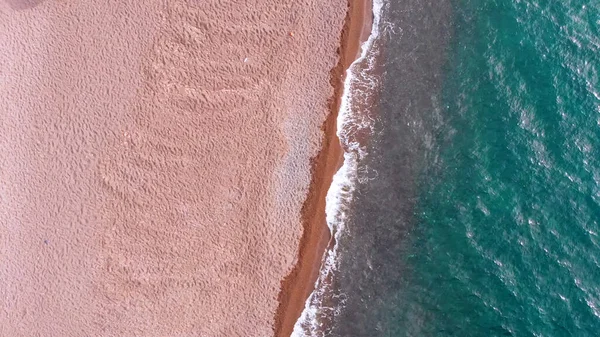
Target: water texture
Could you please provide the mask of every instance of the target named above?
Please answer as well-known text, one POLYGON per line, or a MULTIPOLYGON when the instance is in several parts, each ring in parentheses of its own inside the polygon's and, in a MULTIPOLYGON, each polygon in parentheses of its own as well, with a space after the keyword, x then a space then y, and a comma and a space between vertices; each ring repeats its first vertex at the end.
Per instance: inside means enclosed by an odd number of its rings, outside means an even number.
POLYGON ((351 196, 346 199, 343 231, 338 234, 336 265, 326 289, 321 286, 322 307, 313 309, 313 318, 327 321, 327 327, 312 335, 341 336, 597 336, 600 330, 600 82, 600 2, 576 0, 481 0, 427 1, 410 0, 383 2, 377 43, 376 85, 372 91, 370 134, 356 159, 351 196))

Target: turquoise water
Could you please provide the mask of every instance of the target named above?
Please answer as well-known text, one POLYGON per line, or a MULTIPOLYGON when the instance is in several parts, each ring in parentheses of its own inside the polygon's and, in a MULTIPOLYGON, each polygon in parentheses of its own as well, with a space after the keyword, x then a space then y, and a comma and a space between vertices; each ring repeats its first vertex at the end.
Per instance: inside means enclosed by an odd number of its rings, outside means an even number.
POLYGON ((358 109, 346 112, 351 123, 342 124, 342 139, 354 151, 346 159, 346 173, 338 187, 342 197, 334 221, 337 246, 330 254, 307 313, 299 324, 300 335, 321 336, 600 336, 600 1, 564 0, 385 0, 371 52, 357 69, 352 104, 369 107, 369 119, 358 109), (366 129, 371 133, 367 142, 353 137, 366 129))
POLYGON ((576 0, 565 1, 465 0, 454 3, 455 35, 451 42, 442 89, 442 123, 435 128, 435 156, 422 167, 419 178, 414 225, 407 237, 409 247, 399 259, 405 267, 384 323, 389 336, 600 336, 600 86, 598 74, 600 67, 600 3, 576 0))

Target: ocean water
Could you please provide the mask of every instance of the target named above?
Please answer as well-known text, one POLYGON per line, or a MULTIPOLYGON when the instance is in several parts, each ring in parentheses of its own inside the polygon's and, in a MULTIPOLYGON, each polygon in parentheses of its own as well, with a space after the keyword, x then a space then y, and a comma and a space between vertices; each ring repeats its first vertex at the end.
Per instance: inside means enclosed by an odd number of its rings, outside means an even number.
POLYGON ((338 172, 328 197, 328 222, 336 238, 335 247, 327 253, 319 280, 293 335, 300 336, 600 336, 600 1, 575 0, 375 0, 375 23, 370 41, 364 45, 362 57, 351 67, 346 83, 346 95, 338 123, 340 139, 347 148, 344 167, 338 172))

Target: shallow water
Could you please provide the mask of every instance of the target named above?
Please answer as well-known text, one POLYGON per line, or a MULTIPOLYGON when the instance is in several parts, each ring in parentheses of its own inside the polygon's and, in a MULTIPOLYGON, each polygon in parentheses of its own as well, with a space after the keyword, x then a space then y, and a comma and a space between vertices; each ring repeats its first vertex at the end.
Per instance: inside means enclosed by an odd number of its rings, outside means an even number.
POLYGON ((376 48, 376 70, 370 74, 377 84, 370 93, 378 98, 369 110, 376 111, 368 126, 370 137, 361 143, 353 168, 351 195, 344 200, 343 230, 339 234, 335 266, 327 282, 322 282, 320 307, 315 305, 313 319, 324 323, 319 331, 308 335, 348 336, 596 336, 600 330, 600 249, 598 245, 600 228, 600 60, 600 3, 583 1, 502 0, 422 1, 384 2, 376 48))

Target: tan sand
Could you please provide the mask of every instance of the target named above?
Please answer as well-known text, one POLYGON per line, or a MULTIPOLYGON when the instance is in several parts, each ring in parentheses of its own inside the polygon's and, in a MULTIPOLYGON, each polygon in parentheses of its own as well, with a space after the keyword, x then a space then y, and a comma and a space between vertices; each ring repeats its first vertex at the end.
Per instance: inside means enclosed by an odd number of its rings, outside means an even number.
POLYGON ((297 320, 300 316, 305 305, 306 300, 313 290, 319 273, 323 255, 328 246, 332 244, 325 217, 325 199, 334 175, 343 163, 343 152, 336 134, 336 128, 337 116, 341 101, 346 70, 359 55, 360 51, 360 44, 368 39, 372 23, 372 2, 368 0, 357 0, 348 2, 348 9, 343 30, 341 34, 338 65, 331 70, 331 84, 335 89, 329 105, 331 112, 323 127, 325 136, 321 151, 313 163, 312 183, 302 211, 304 230, 300 245, 300 259, 292 271, 284 280, 279 298, 280 302, 276 318, 276 336, 290 336, 297 320))
POLYGON ((8 0, 0 2, 0 291, 0 336, 272 336, 281 282, 295 264, 303 229, 301 212, 311 180, 311 159, 318 153, 333 91, 329 82, 346 10, 346 1, 288 0, 207 1, 191 0, 104 1, 8 0))

